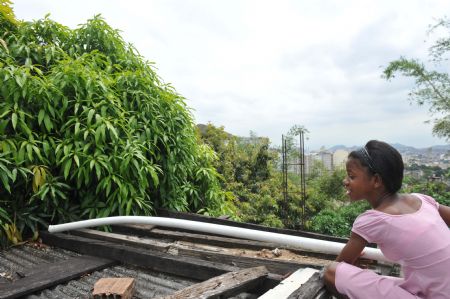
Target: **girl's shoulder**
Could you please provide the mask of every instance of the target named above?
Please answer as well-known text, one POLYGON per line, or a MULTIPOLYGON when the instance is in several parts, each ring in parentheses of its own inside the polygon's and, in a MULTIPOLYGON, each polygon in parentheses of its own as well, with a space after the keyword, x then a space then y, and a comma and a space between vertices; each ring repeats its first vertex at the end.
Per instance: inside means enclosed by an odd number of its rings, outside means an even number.
POLYGON ((418 197, 424 204, 424 202, 431 205, 436 208, 439 209, 439 203, 432 197, 431 196, 419 193, 411 193, 411 197, 412 196, 418 197))
POLYGON ((386 206, 382 209, 370 210, 376 215, 380 214, 396 218, 410 215, 414 215, 419 213, 427 207, 430 208, 439 208, 439 204, 430 196, 418 193, 414 193, 410 194, 399 194, 396 201, 392 202, 392 204, 386 206))
POLYGON ((387 220, 394 218, 400 218, 409 215, 418 213, 424 208, 424 204, 439 209, 439 203, 437 203, 435 199, 430 196, 423 194, 415 193, 401 195, 403 196, 412 202, 415 201, 420 200, 418 208, 415 212, 413 211, 406 213, 392 214, 380 211, 374 209, 370 209, 364 212, 357 217, 354 222, 354 226, 361 226, 365 227, 374 225, 378 225, 387 220))

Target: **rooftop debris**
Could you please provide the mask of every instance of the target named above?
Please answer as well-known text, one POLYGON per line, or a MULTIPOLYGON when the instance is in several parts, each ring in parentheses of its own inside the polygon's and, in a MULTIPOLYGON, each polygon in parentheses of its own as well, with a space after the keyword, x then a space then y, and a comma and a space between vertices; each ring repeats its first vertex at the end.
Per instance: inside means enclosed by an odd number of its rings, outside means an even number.
POLYGON ((134 293, 135 283, 134 278, 101 278, 95 283, 93 292, 92 293, 94 299, 110 298, 119 299, 131 299, 134 293))

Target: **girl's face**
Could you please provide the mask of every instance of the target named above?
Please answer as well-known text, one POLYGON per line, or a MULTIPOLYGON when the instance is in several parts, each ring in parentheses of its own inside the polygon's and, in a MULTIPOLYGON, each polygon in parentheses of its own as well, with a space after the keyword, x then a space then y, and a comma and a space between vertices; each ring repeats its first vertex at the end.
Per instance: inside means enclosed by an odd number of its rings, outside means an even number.
POLYGON ((363 167, 358 159, 349 158, 346 164, 347 177, 344 179, 343 184, 347 191, 346 193, 349 197, 351 201, 356 201, 364 199, 368 199, 374 191, 374 177, 368 173, 367 168, 363 167))

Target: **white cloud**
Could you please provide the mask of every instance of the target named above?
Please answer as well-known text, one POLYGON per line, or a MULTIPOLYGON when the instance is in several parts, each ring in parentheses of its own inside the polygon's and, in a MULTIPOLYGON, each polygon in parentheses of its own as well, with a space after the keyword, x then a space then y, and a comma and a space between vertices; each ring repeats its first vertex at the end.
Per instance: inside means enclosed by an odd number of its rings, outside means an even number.
POLYGON ((372 138, 422 147, 445 142, 431 136, 431 125, 422 123, 429 117, 426 107, 410 106, 407 100, 407 94, 414 81, 400 78, 388 82, 381 78, 382 67, 402 55, 426 60, 428 44, 424 43, 428 26, 450 9, 450 2, 445 0, 360 1, 354 0, 282 1, 216 0, 125 1, 115 0, 76 1, 62 0, 15 0, 14 7, 17 17, 26 20, 39 19, 49 12, 52 19, 73 28, 100 13, 113 28, 120 29, 125 40, 134 44, 138 51, 150 61, 156 62, 157 72, 165 82, 170 82, 185 99, 197 122, 224 125, 226 130, 234 134, 245 135, 251 130, 262 136, 269 136, 273 143, 279 144, 281 137, 293 124, 302 124, 311 131, 307 146, 313 149, 322 145, 331 146, 335 144, 360 145, 372 138))

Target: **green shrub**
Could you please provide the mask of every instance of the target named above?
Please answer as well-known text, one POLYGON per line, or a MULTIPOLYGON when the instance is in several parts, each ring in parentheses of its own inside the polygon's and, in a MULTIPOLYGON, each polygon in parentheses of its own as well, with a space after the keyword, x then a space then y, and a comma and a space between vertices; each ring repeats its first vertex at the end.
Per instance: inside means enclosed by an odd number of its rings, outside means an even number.
POLYGON ((47 18, 31 22, 11 22, 11 15, 3 14, 9 4, 2 2, 0 20, 0 77, 2 81, 0 89, 0 175, 2 186, 0 190, 0 221, 4 228, 7 223, 18 236, 27 230, 33 232, 41 224, 65 222, 82 218, 92 218, 116 215, 150 215, 156 206, 179 210, 203 210, 213 214, 226 207, 223 202, 225 198, 218 182, 218 174, 212 166, 216 157, 209 147, 199 145, 192 116, 183 99, 171 86, 163 83, 150 64, 141 57, 133 47, 125 43, 118 33, 97 16, 78 28, 72 30, 47 18))
POLYGON ((370 208, 369 204, 365 201, 357 202, 345 205, 337 209, 325 209, 320 212, 315 216, 314 216, 309 224, 311 229, 312 230, 319 233, 343 237, 349 237, 353 223, 357 216, 364 212, 366 210, 370 208))

